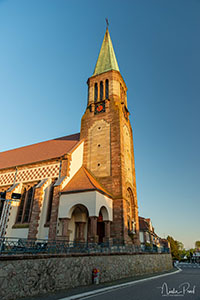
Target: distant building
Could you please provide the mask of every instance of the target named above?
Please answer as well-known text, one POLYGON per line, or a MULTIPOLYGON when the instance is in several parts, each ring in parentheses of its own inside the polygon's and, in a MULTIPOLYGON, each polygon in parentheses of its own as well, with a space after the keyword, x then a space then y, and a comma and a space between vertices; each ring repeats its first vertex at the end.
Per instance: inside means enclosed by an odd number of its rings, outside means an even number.
POLYGON ((200 263, 200 251, 198 250, 197 250, 193 253, 192 260, 192 261, 196 263, 200 263))
MULTIPOLYGON (((5 237, 11 237, 37 239, 58 239, 83 242, 87 241, 94 242, 100 242, 116 240, 130 244, 139 244, 139 226, 135 171, 132 130, 129 118, 129 112, 127 104, 127 88, 118 66, 109 32, 107 28, 93 75, 88 80, 88 99, 85 112, 82 118, 80 134, 79 133, 0 153, 0 188, 1 196, 9 200, 13 192, 23 194, 20 202, 12 202, 11 206, 5 211, 5 202, 1 201, 0 211, 1 217, 1 228, 5 229, 5 237), (5 223, 5 216, 9 218, 5 223)), ((68 99, 70 108, 66 113, 66 119, 72 106, 73 99, 68 99)), ((145 242, 152 238, 145 235, 145 242)), ((55 117, 59 122, 59 110, 55 117)))
POLYGON ((170 247, 169 242, 165 239, 161 238, 156 234, 150 218, 146 218, 142 217, 139 216, 139 234, 141 246, 144 249, 152 249, 156 251, 160 251, 164 249, 169 249, 170 247))

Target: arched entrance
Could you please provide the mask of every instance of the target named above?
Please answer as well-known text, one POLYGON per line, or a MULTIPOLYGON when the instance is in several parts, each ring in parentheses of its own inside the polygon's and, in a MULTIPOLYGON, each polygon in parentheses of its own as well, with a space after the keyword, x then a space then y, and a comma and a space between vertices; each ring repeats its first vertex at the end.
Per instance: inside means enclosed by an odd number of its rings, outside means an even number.
POLYGON ((107 233, 109 233, 107 229, 108 229, 108 224, 110 227, 110 222, 108 222, 108 213, 107 209, 103 206, 103 208, 102 206, 99 212, 99 215, 97 219, 97 232, 99 243, 103 243, 104 242, 106 237, 107 237, 107 233))
POLYGON ((74 233, 74 241, 81 242, 85 242, 87 237, 87 225, 86 227, 88 220, 88 212, 86 207, 82 205, 79 205, 75 207, 75 208, 72 215, 72 219, 74 219, 75 228, 74 233))
POLYGON ((59 219, 57 235, 58 239, 70 241, 83 242, 95 243, 110 242, 110 225, 112 218, 112 211, 107 207, 103 205, 96 205, 95 209, 91 206, 86 203, 86 205, 79 203, 75 204, 69 205, 68 206, 67 210, 64 205, 62 211, 60 208, 59 213, 60 217, 59 219))
POLYGON ((67 219, 68 221, 68 223, 64 222, 65 219, 60 219, 63 220, 63 226, 62 233, 66 232, 67 231, 68 240, 72 241, 81 242, 85 242, 87 239, 87 234, 88 214, 89 216, 87 208, 83 205, 82 204, 78 204, 73 207, 72 207, 70 212, 71 218, 67 219))

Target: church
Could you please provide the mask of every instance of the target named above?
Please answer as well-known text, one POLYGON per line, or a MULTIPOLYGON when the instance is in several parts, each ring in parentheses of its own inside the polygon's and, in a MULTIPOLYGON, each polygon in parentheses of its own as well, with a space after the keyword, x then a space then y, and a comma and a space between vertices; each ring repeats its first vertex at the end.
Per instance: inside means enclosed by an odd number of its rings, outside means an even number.
POLYGON ((0 201, 0 230, 1 236, 17 238, 61 240, 78 242, 132 244, 139 245, 139 228, 135 170, 133 138, 127 102, 127 87, 119 69, 109 32, 107 27, 94 72, 87 82, 88 86, 88 99, 86 108, 81 121, 80 133, 70 135, 7 151, 0 153, 0 197, 11 201, 0 201), (15 194, 21 194, 20 200, 16 201, 11 196, 15 194))

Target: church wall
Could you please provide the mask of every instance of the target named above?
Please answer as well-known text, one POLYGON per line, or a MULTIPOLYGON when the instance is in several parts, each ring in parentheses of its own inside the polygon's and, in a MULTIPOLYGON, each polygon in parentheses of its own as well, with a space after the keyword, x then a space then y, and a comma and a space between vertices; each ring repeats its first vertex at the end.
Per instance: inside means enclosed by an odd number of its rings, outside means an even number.
MULTIPOLYGON (((55 160, 50 160, 52 161, 45 162, 41 162, 37 164, 31 164, 24 166, 22 166, 18 167, 17 175, 16 179, 16 183, 26 182, 30 182, 38 180, 38 181, 47 178, 55 178, 59 176, 59 171, 60 163, 55 160)), ((16 172, 15 168, 11 168, 13 169, 4 170, 0 171, 0 186, 9 185, 9 184, 13 184, 16 172)))
POLYGON ((97 121, 89 128, 88 133, 88 155, 87 166, 90 171, 96 176, 99 177, 110 176, 111 170, 110 144, 110 124, 104 120, 103 119, 97 121))
POLYGON ((108 197, 99 193, 97 193, 96 198, 97 198, 96 205, 96 212, 98 217, 100 210, 102 206, 106 207, 108 214, 108 219, 104 219, 104 221, 109 221, 107 220, 113 221, 113 200, 112 200, 108 197))
MULTIPOLYGON (((10 211, 10 215, 8 219, 7 226, 8 226, 6 230, 6 235, 4 236, 9 237, 16 236, 16 232, 19 232, 20 230, 18 231, 17 229, 13 229, 14 224, 15 224, 18 208, 18 206, 12 206, 10 211)), ((26 237, 27 237, 27 235, 23 236, 26 237)), ((20 236, 21 238, 21 235, 20 236)))
POLYGON ((62 218, 71 218, 73 210, 73 207, 76 205, 81 204, 83 205, 88 209, 89 215, 95 216, 96 214, 96 210, 95 212, 96 206, 95 204, 96 200, 96 192, 94 191, 90 192, 76 193, 67 194, 63 194, 60 196, 60 200, 58 217, 59 219, 62 218))
POLYGON ((37 238, 40 239, 48 239, 48 234, 49 228, 47 226, 45 227, 47 215, 48 202, 49 198, 50 185, 45 189, 44 194, 42 205, 40 219, 39 223, 38 230, 37 238))
POLYGON ((71 158, 70 171, 70 175, 69 180, 71 180, 71 179, 80 168, 82 166, 83 162, 83 152, 84 142, 81 142, 77 148, 72 152, 71 158))
POLYGON ((113 95, 120 96, 120 82, 117 80, 111 80, 110 83, 110 91, 113 95))
POLYGON ((130 182, 132 185, 133 179, 133 175, 132 164, 133 166, 132 160, 131 137, 127 126, 125 124, 123 127, 124 149, 124 154, 125 174, 126 180, 130 182))
POLYGON ((29 228, 13 228, 10 235, 6 235, 13 238, 28 238, 28 234, 29 228))
POLYGON ((82 255, 77 254, 69 255, 40 255, 36 256, 26 255, 16 258, 11 256, 7 258, 5 257, 1 258, 0 271, 1 274, 0 279, 0 298, 6 300, 14 300, 22 297, 35 296, 39 294, 51 293, 57 290, 68 289, 80 286, 92 284, 92 270, 97 267, 100 271, 100 283, 112 281, 124 278, 128 278, 136 276, 140 276, 146 274, 151 274, 155 275, 156 272, 162 272, 172 270, 172 259, 170 254, 160 254, 144 253, 143 255, 139 254, 120 254, 120 253, 111 255, 98 253, 97 255, 93 254, 90 255, 81 253, 82 255))
POLYGON ((89 95, 88 104, 91 104, 94 100, 94 85, 92 85, 89 89, 89 95))
POLYGON ((112 199, 111 199, 106 196, 101 194, 101 193, 94 191, 90 191, 92 192, 75 193, 67 194, 62 194, 60 198, 60 203, 59 208, 58 219, 61 218, 71 218, 71 215, 73 211, 73 207, 76 205, 80 204, 84 205, 87 209, 89 214, 89 216, 99 216, 99 211, 102 206, 104 206, 108 209, 109 220, 112 221, 112 199))
POLYGON ((61 185, 61 189, 63 189, 77 172, 81 167, 83 163, 83 156, 84 142, 82 141, 74 150, 71 155, 71 160, 69 166, 68 174, 65 175, 67 175, 65 179, 64 180, 61 185))

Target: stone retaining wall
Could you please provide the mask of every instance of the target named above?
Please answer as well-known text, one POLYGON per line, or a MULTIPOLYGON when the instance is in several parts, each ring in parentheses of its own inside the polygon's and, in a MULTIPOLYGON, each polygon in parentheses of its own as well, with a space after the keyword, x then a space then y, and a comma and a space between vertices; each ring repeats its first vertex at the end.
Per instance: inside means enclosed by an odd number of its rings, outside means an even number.
POLYGON ((100 282, 105 282, 127 277, 164 271, 172 269, 172 260, 170 254, 119 254, 107 255, 102 255, 54 255, 20 256, 0 257, 0 300, 13 300, 22 297, 52 292, 58 290, 76 287, 82 285, 88 285, 92 283, 92 271, 94 267, 100 269, 100 282))

